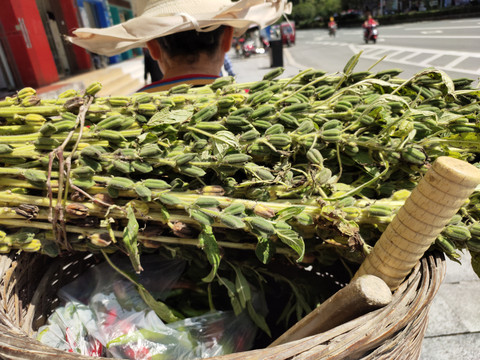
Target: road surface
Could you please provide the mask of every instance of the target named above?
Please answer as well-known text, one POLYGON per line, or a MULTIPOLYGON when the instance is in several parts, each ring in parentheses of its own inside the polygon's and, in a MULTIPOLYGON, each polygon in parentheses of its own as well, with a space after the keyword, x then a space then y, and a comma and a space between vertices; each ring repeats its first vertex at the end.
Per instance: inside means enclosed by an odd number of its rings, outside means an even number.
POLYGON ((404 70, 400 77, 408 78, 428 67, 433 67, 445 71, 452 79, 465 77, 478 81, 480 74, 480 18, 470 18, 460 20, 427 21, 393 25, 382 25, 378 26, 379 36, 376 44, 371 43, 365 44, 363 40, 363 30, 359 28, 339 28, 335 37, 329 37, 327 29, 298 30, 296 45, 284 49, 284 60, 300 69, 314 68, 332 72, 341 71, 348 60, 352 55, 363 52, 355 71, 367 70, 376 71, 392 68, 399 68, 404 70))

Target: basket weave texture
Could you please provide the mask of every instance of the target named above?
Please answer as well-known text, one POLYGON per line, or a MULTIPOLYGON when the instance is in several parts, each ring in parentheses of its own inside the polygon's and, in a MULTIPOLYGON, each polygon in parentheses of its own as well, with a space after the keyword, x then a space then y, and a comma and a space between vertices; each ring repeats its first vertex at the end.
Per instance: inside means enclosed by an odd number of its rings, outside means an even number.
MULTIPOLYGON (((436 253, 428 253, 417 265, 409 276, 395 292, 392 303, 384 308, 379 309, 320 334, 278 346, 211 358, 218 360, 283 360, 360 359, 364 360, 419 359, 422 342, 428 322, 428 314, 431 303, 445 275, 446 264, 443 255, 436 253)), ((95 359, 91 357, 64 352, 42 344, 34 339, 35 330, 46 321, 46 317, 59 305, 56 295, 58 289, 71 281, 96 262, 93 256, 76 256, 54 259, 34 253, 0 255, 0 358, 5 359, 52 359, 56 357, 60 359, 95 359)))

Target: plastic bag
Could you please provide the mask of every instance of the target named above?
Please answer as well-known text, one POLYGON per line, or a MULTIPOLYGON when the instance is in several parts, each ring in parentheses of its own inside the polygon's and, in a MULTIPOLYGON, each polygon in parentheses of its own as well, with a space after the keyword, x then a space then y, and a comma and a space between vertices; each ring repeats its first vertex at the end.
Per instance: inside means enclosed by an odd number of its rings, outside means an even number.
MULTIPOLYGON (((96 349, 100 356, 141 360, 184 360, 216 356, 250 349, 256 334, 256 327, 246 312, 237 316, 232 312, 213 312, 166 324, 145 303, 133 283, 121 275, 106 262, 91 269, 70 284, 60 290, 59 295, 66 303, 64 307, 58 310, 50 317, 47 325, 39 329, 38 339, 44 343, 68 351, 73 351, 92 356, 96 349), (73 347, 65 338, 75 338, 73 347), (66 319, 65 312, 69 314, 68 319, 72 318, 72 325, 66 319)), ((136 280, 144 286, 156 299, 164 300, 170 290, 175 287, 185 266, 185 262, 178 260, 162 259, 152 254, 141 260, 144 270, 136 280)), ((112 259, 117 267, 124 271, 130 271, 131 264, 123 258, 112 259)))
POLYGON ((57 308, 48 320, 48 324, 40 328, 38 331, 37 339, 43 343, 67 352, 73 352, 91 356, 102 356, 104 352, 104 348, 100 341, 91 335, 97 332, 96 320, 93 311, 86 305, 76 302, 70 301, 65 306, 57 308))
MULTIPOLYGON (((69 284, 60 289, 59 294, 60 299, 66 301, 73 300, 81 302, 85 304, 89 303, 91 297, 98 293, 115 292, 122 298, 122 291, 131 293, 129 295, 137 297, 129 304, 125 303, 125 309, 137 306, 142 306, 142 300, 136 306, 135 302, 141 297, 133 290, 135 286, 121 275, 106 262, 104 262, 88 270, 81 276, 69 284)), ((116 267, 132 276, 152 294, 157 299, 164 300, 169 291, 178 280, 185 268, 185 261, 176 259, 166 259, 156 255, 147 255, 142 258, 142 267, 145 269, 139 275, 134 273, 129 259, 123 256, 112 256, 110 259, 116 267)))
POLYGON ((245 350, 251 348, 256 331, 247 314, 235 316, 233 312, 215 312, 165 325, 151 311, 143 316, 139 313, 114 325, 108 329, 110 337, 119 332, 121 335, 108 341, 106 345, 109 353, 118 358, 126 358, 138 360, 160 359, 165 360, 184 360, 217 356, 245 350))

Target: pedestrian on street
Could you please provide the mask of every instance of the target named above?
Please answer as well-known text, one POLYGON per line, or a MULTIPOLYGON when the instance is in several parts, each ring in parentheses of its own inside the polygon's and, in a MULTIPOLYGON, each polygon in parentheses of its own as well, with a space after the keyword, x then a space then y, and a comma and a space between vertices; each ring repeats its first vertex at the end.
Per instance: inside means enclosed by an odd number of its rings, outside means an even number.
MULTIPOLYGON (((230 76, 235 76, 235 72, 234 72, 232 63, 228 55, 229 54, 225 54, 223 68, 227 73, 230 76)), ((222 73, 221 71, 220 76, 224 76, 223 71, 222 73)))
POLYGON ((292 5, 285 0, 267 0, 260 2, 256 0, 138 0, 136 13, 140 15, 124 23, 103 29, 81 28, 74 31, 75 37, 69 37, 70 41, 93 52, 110 56, 138 47, 147 47, 153 58, 157 60, 164 78, 139 90, 149 92, 162 91, 183 83, 200 86, 212 83, 219 75, 225 60, 225 54, 230 50, 233 36, 240 36, 253 24, 263 27, 272 24, 285 13, 289 15, 292 5))

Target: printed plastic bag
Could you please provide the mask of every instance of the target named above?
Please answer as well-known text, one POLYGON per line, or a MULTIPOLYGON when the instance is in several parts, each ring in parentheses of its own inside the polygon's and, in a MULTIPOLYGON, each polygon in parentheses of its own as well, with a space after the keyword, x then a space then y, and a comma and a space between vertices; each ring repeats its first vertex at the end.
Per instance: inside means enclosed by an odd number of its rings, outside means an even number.
MULTIPOLYGON (((145 303, 133 283, 120 274, 107 263, 102 263, 88 271, 70 284, 60 290, 59 296, 67 303, 49 318, 48 324, 39 330, 38 339, 44 343, 68 351, 74 351, 86 355, 97 353, 102 356, 136 360, 184 360, 216 356, 250 349, 256 334, 256 327, 246 312, 237 316, 232 312, 216 311, 166 324, 145 303)), ((150 254, 141 260, 144 271, 139 275, 130 274, 156 298, 163 301, 167 295, 176 285, 186 264, 179 260, 163 259, 150 254)), ((130 262, 117 258, 112 259, 117 267, 126 273, 131 270, 130 262)))
POLYGON ((217 356, 250 349, 256 333, 254 326, 246 313, 236 317, 233 312, 215 312, 165 325, 151 311, 143 317, 139 313, 114 325, 107 330, 110 336, 116 333, 122 334, 115 338, 111 338, 106 344, 109 353, 118 358, 125 358, 139 360, 161 359, 166 360, 185 360, 217 356))
POLYGON ((89 307, 83 304, 76 302, 68 302, 65 306, 57 308, 54 313, 50 316, 46 325, 39 328, 37 338, 41 342, 64 351, 78 353, 90 356, 102 356, 104 352, 104 348, 100 341, 96 339, 91 335, 98 332, 96 322, 95 315, 89 307))

